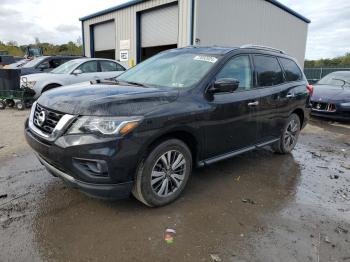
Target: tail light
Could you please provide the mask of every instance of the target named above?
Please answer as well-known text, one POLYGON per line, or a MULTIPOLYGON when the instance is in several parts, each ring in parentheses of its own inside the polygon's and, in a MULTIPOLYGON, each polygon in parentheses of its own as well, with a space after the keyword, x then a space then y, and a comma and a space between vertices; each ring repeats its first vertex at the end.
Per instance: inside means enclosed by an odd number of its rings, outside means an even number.
POLYGON ((314 89, 313 85, 308 84, 307 86, 306 86, 308 91, 310 94, 311 96, 312 94, 314 89))

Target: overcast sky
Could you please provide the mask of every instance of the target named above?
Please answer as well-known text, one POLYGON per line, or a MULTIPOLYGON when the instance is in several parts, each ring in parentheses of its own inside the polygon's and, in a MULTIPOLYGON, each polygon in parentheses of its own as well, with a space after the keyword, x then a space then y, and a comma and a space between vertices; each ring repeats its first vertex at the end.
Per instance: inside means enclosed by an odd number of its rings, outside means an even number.
MULTIPOLYGON (((23 44, 33 43, 35 36, 39 38, 41 42, 46 42, 62 44, 71 41, 76 41, 81 34, 81 24, 78 18, 113 6, 128 1, 126 0, 18 0, 0 0, 0 40, 6 42, 11 40, 23 44)), ((309 30, 306 57, 308 59, 313 59, 333 57, 350 52, 350 0, 279 0, 283 3, 313 21, 309 26, 309 30)))

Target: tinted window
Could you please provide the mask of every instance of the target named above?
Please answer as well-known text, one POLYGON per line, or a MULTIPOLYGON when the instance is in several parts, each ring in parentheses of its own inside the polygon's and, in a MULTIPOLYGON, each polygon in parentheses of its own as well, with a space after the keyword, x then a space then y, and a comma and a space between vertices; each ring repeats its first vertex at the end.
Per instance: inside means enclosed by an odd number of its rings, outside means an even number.
POLYGON ((97 61, 90 61, 85 63, 80 66, 79 66, 78 70, 79 69, 84 73, 90 73, 97 72, 98 70, 97 61))
POLYGON ((62 59, 54 58, 56 59, 52 59, 49 63, 50 64, 50 68, 55 68, 61 65, 62 63, 62 59))
POLYGON ((232 78, 236 79, 240 82, 239 84, 239 88, 236 90, 247 90, 251 89, 252 85, 252 75, 249 57, 247 56, 240 56, 232 59, 226 63, 217 76, 216 79, 225 78, 232 78))
POLYGON ((257 75, 258 86, 271 86, 279 84, 283 82, 283 77, 282 70, 278 62, 276 57, 266 56, 261 56, 257 55, 255 56, 254 57, 254 62, 255 68, 257 75))
POLYGON ((280 61, 284 69, 287 81, 295 81, 300 80, 302 79, 302 75, 300 70, 296 63, 293 61, 289 59, 284 58, 280 58, 280 61))
POLYGON ((125 69, 123 67, 116 63, 111 61, 100 61, 101 69, 102 72, 117 71, 124 71, 125 69))

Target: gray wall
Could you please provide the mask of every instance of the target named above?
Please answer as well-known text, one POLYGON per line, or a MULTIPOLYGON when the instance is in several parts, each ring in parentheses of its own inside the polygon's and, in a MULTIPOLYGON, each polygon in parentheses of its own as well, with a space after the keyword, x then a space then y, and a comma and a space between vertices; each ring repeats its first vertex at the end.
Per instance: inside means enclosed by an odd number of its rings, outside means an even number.
POLYGON ((197 0, 195 12, 195 34, 194 38, 197 38, 201 41, 196 45, 207 46, 213 45, 234 46, 240 46, 246 44, 256 44, 269 46, 281 49, 296 58, 301 66, 303 66, 305 55, 306 44, 308 28, 308 24, 296 17, 266 1, 262 0, 197 0))

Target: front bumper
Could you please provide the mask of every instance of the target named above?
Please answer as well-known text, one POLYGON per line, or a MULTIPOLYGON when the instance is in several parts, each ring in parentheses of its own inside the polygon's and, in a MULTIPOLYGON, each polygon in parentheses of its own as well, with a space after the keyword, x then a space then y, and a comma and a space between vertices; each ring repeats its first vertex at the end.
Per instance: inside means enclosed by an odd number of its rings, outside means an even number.
POLYGON ((101 138, 97 138, 92 136, 72 135, 59 137, 57 140, 49 142, 44 140, 36 135, 28 126, 28 120, 25 126, 25 136, 28 143, 36 152, 40 161, 52 174, 61 178, 70 185, 89 195, 100 198, 115 199, 127 198, 131 192, 140 149, 139 144, 131 139, 101 138), (86 167, 79 163, 86 161, 100 161, 106 164, 106 174, 98 175, 86 171, 86 167))
POLYGON ((44 165, 51 174, 57 177, 59 177, 72 187, 77 188, 81 191, 93 197, 107 199, 121 199, 126 198, 129 196, 133 186, 133 182, 128 182, 116 184, 96 184, 88 183, 77 180, 73 177, 63 172, 55 167, 45 160, 38 154, 38 158, 42 165, 44 165))
MULTIPOLYGON (((339 104, 332 103, 334 104, 331 105, 334 105, 335 109, 332 111, 323 110, 319 110, 313 107, 311 113, 312 116, 322 117, 325 118, 342 121, 350 121, 350 108, 348 107, 343 107, 339 104)), ((312 101, 312 103, 319 103, 316 101, 312 101)))

